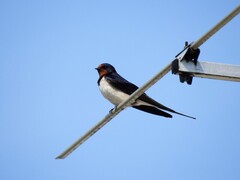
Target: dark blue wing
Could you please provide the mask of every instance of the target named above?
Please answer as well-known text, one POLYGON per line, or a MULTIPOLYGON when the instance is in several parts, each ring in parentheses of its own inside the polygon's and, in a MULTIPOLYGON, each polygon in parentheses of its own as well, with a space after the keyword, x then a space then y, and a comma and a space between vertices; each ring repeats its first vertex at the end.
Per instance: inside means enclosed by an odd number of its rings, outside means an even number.
POLYGON ((172 115, 169 114, 163 111, 152 106, 147 106, 142 105, 138 106, 134 106, 132 107, 142 111, 156 115, 158 115, 163 116, 168 118, 172 118, 172 115))
POLYGON ((117 73, 113 73, 109 75, 105 75, 105 79, 114 87, 117 89, 118 89, 129 95, 130 95, 135 91, 139 88, 138 87, 125 79, 118 74, 117 73))

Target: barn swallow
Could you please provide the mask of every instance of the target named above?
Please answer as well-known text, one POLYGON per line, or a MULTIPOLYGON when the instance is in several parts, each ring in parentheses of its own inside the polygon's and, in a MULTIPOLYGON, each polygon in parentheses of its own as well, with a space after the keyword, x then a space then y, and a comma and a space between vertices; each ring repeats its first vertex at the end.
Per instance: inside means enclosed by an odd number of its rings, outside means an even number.
MULTIPOLYGON (((98 71, 99 77, 99 78, 97 82, 100 90, 103 96, 113 104, 116 106, 118 105, 129 97, 132 93, 138 89, 138 87, 134 84, 128 81, 118 74, 114 67, 111 65, 107 63, 102 63, 104 64, 100 64, 97 68, 94 68, 98 71)), ((189 118, 196 119, 196 118, 177 112, 159 103, 153 99, 149 97, 146 93, 144 93, 130 106, 132 107, 142 111, 156 115, 163 116, 168 118, 172 118, 172 115, 166 112, 164 111, 166 111, 187 117, 189 118)))

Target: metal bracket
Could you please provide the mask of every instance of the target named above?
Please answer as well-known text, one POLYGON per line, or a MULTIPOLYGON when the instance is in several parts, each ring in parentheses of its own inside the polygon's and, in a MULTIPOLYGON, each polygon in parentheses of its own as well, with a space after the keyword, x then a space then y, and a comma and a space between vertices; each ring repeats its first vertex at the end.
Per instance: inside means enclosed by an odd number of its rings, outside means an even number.
POLYGON ((180 82, 187 82, 187 84, 191 85, 192 83, 193 77, 197 77, 213 79, 224 80, 239 82, 240 82, 240 66, 238 65, 225 64, 212 62, 208 62, 198 61, 198 57, 200 53, 200 49, 193 49, 191 48, 192 46, 185 43, 185 47, 177 56, 176 54, 176 58, 172 63, 172 73, 174 74, 178 74, 180 79, 180 82))
POLYGON ((199 48, 195 49, 191 48, 192 43, 190 44, 189 45, 187 41, 185 42, 185 46, 183 50, 175 56, 176 58, 172 63, 172 73, 175 74, 179 74, 180 82, 184 83, 185 82, 190 85, 192 84, 192 81, 193 77, 191 73, 185 72, 180 72, 179 69, 179 61, 181 61, 185 60, 186 62, 190 62, 194 63, 195 67, 197 65, 197 61, 200 53, 200 49, 199 48))

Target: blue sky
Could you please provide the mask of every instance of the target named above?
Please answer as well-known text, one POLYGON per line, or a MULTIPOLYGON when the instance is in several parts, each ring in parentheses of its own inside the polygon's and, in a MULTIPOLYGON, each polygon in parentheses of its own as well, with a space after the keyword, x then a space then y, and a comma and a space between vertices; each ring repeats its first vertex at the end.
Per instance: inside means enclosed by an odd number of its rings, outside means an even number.
MULTIPOLYGON (((194 78, 192 86, 180 83, 178 77, 169 73, 146 93, 163 104, 176 110, 197 117, 196 121, 176 115, 171 120, 151 115, 129 108, 125 110, 64 160, 55 160, 55 157, 106 115, 113 106, 101 96, 96 83, 98 76, 94 68, 104 62, 111 63, 122 76, 140 86, 169 63, 182 48, 186 40, 191 42, 196 40, 238 5, 237 1, 222 0, 217 3, 213 1, 172 1, 143 0, 139 1, 94 1, 60 1, 52 0, 32 1, 0 0, 0 7, 0 110, 0 140, 1 144, 0 155, 0 179, 38 180, 67 179, 136 179, 140 180, 151 179, 176 180, 197 179, 240 179, 240 124, 239 117, 240 83, 194 78)), ((240 16, 238 16, 201 47, 200 60, 232 64, 239 64, 240 16)))

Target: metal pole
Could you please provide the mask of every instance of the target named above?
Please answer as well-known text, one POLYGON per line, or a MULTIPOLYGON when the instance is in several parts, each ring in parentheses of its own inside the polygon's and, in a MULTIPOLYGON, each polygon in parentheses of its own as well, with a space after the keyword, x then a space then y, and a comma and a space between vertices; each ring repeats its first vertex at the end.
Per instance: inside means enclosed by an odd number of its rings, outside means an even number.
POLYGON ((229 81, 240 82, 240 65, 224 64, 220 63, 210 62, 198 61, 196 65, 192 62, 186 62, 184 59, 183 61, 179 61, 179 65, 178 74, 187 73, 191 74, 191 76, 196 77, 207 78, 212 79, 225 80, 229 81))
POLYGON ((235 9, 226 16, 218 23, 213 27, 206 33, 191 45, 192 50, 193 49, 197 49, 199 47, 212 36, 226 24, 230 21, 237 15, 239 14, 240 10, 240 5, 238 5, 235 9))

